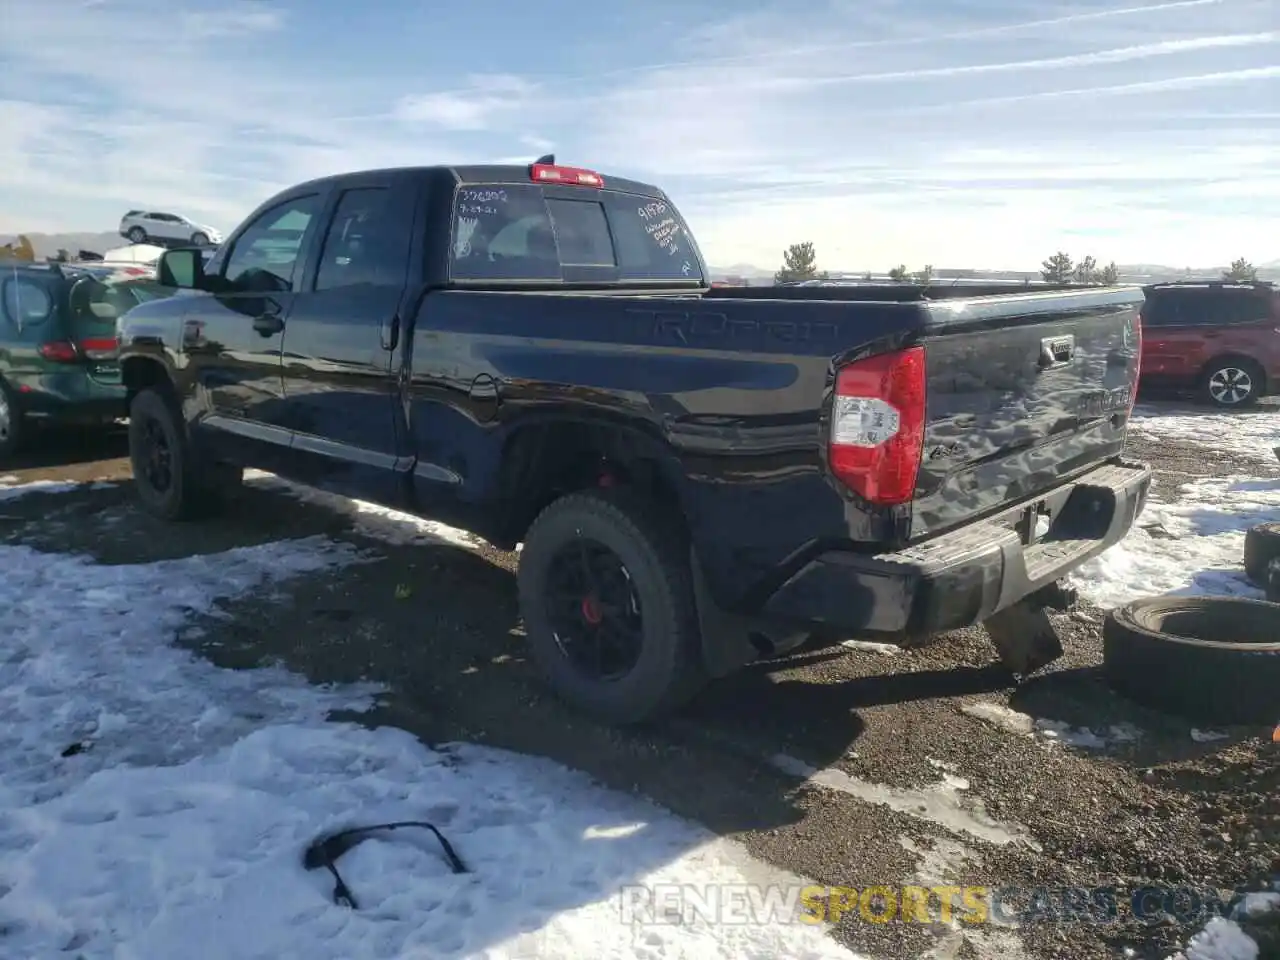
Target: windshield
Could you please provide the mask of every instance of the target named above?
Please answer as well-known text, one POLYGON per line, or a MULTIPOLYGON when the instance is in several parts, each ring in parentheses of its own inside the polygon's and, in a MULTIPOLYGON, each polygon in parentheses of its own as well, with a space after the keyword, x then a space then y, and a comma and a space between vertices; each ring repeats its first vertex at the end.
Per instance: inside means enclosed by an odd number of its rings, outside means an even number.
POLYGON ((583 190, 580 198, 559 193, 548 198, 540 186, 528 184, 463 185, 456 192, 450 250, 450 275, 453 280, 564 280, 576 271, 583 278, 605 276, 622 282, 683 281, 703 282, 697 247, 678 212, 670 203, 644 196, 609 190, 583 190))

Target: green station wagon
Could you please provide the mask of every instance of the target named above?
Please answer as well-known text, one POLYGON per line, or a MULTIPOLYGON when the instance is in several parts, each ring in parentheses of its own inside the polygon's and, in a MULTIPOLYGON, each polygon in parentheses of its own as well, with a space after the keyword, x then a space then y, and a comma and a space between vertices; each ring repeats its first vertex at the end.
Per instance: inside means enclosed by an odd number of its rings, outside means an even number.
POLYGON ((116 319, 142 301, 170 294, 155 283, 150 271, 107 266, 0 261, 0 461, 11 455, 29 438, 36 425, 107 424, 126 416, 125 395, 117 359, 116 319))

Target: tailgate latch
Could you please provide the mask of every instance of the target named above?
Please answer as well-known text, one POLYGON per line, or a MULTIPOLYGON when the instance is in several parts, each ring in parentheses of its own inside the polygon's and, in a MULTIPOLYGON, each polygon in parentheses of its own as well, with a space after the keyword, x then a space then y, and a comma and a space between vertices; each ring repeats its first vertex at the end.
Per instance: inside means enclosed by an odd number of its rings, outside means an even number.
POLYGON ((1045 369, 1066 364, 1071 360, 1074 354, 1075 341, 1073 335, 1066 335, 1041 339, 1040 368, 1045 369))

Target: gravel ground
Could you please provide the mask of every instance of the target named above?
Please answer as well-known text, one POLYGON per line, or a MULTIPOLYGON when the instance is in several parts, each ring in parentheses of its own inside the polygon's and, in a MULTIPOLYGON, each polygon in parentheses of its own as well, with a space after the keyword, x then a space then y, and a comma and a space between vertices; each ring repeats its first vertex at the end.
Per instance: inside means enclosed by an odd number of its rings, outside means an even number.
MULTIPOLYGON (((888 653, 864 649, 806 650, 716 684, 677 721, 660 729, 621 733, 571 715, 541 689, 524 657, 514 586, 515 554, 441 546, 397 546, 363 536, 346 517, 272 490, 249 488, 233 513, 217 523, 166 527, 135 511, 127 484, 49 496, 35 495, 0 505, 0 538, 51 550, 86 552, 107 563, 136 563, 318 533, 353 540, 381 556, 381 561, 291 584, 282 598, 243 597, 226 607, 235 620, 201 622, 175 639, 226 667, 243 668, 278 659, 320 682, 373 679, 393 689, 375 720, 405 727, 430 742, 464 739, 554 757, 619 788, 636 790, 747 845, 756 855, 825 884, 856 886, 908 883, 1115 886, 1126 892, 1149 884, 1259 888, 1280 866, 1280 750, 1260 729, 1226 730, 1223 740, 1196 742, 1186 722, 1147 712, 1114 696, 1099 679, 1101 612, 1086 605, 1056 618, 1069 653, 1048 672, 1015 689, 999 667, 983 630, 963 630, 926 649, 888 653), (1098 731, 1121 726, 1137 736, 1089 750, 1010 729, 1000 723, 1000 708, 1098 731)), ((1017 930, 841 920, 833 935, 875 958, 907 960, 936 947, 940 958, 1166 958, 1199 923, 1143 923, 1122 913, 1114 923, 1026 923, 1017 930)), ((79 438, 4 471, 24 479, 127 479, 119 438, 79 438)), ((1203 447, 1133 438, 1131 452, 1154 463, 1164 495, 1188 479, 1234 469, 1258 475, 1269 469, 1206 457, 1203 447)), ((1271 919, 1254 926, 1264 960, 1280 960, 1280 931, 1271 919)))

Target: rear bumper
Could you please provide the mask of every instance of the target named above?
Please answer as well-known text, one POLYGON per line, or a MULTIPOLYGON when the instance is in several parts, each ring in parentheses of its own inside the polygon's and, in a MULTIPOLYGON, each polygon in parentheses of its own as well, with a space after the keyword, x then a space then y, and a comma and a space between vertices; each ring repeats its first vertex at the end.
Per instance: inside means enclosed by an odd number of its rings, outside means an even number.
POLYGON ((1048 511, 1052 523, 1041 539, 1028 545, 1015 526, 1028 508, 1028 503, 898 552, 874 555, 835 550, 818 556, 786 581, 768 600, 763 611, 773 617, 859 632, 926 635, 976 624, 1059 579, 1126 536, 1146 502, 1152 471, 1147 464, 1126 462, 1102 466, 1036 500, 1048 511))
POLYGON ((77 370, 16 379, 16 397, 23 415, 32 419, 60 423, 84 423, 127 417, 126 388, 121 384, 105 383, 94 379, 86 372, 77 370))

